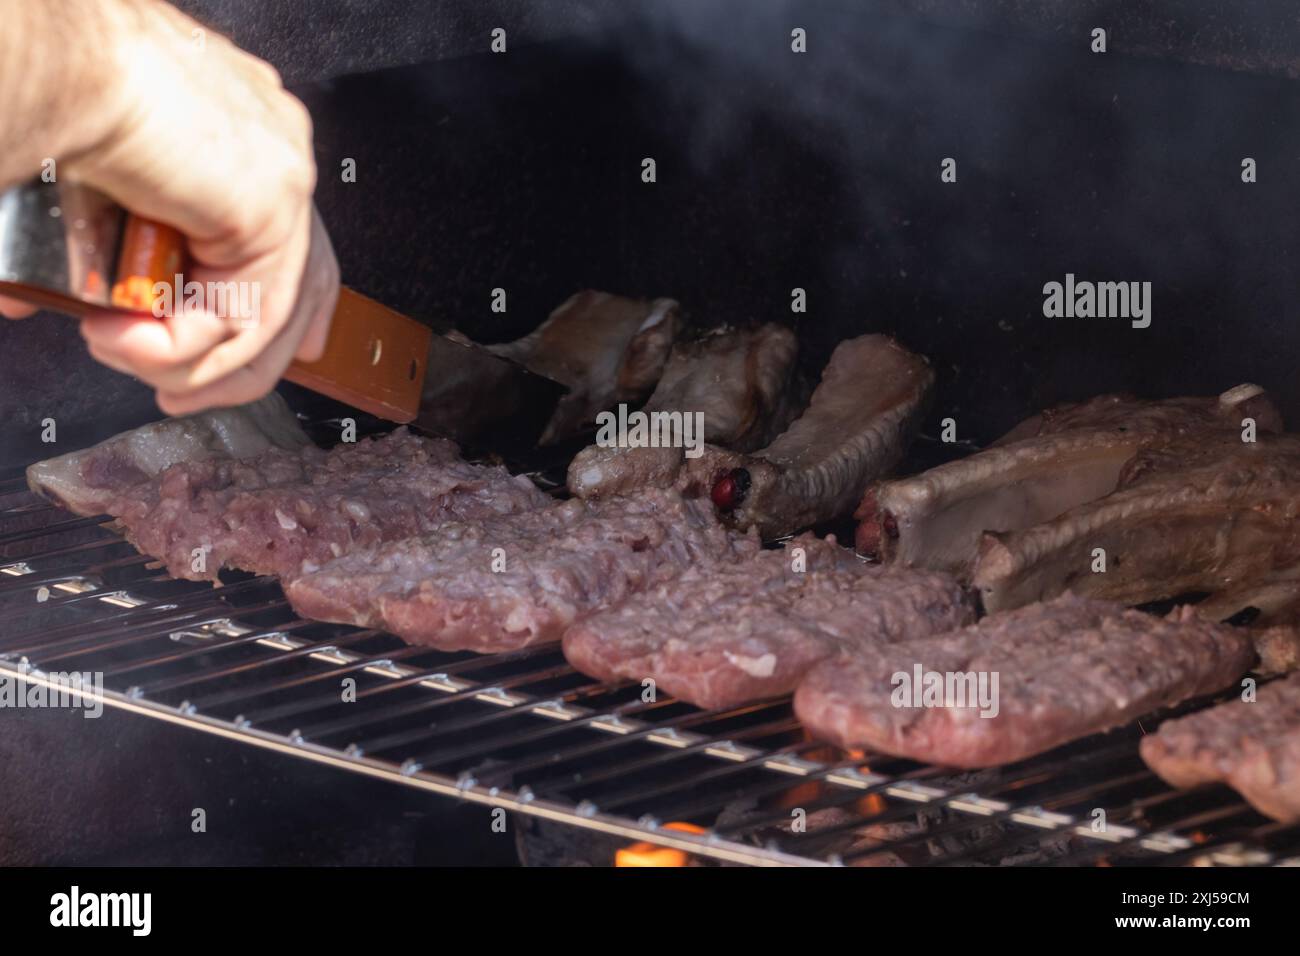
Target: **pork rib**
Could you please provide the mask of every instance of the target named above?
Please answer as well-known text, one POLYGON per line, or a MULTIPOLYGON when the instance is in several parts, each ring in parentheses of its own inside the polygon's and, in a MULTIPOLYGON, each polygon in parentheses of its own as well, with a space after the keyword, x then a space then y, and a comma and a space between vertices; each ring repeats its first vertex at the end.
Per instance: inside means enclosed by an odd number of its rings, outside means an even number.
POLYGON ((1165 781, 1181 789, 1213 782, 1228 783, 1261 813, 1284 822, 1300 821, 1300 673, 1259 688, 1255 701, 1237 700, 1163 723, 1157 732, 1142 738, 1139 751, 1147 765, 1165 781))
POLYGON ((757 549, 757 541, 724 530, 704 503, 688 501, 672 491, 648 489, 634 497, 585 502, 578 498, 510 517, 446 524, 436 532, 355 551, 289 583, 285 591, 296 611, 310 618, 384 628, 411 642, 449 650, 501 651, 559 639, 572 621, 677 575, 696 562, 730 562, 757 549))
POLYGON ((515 342, 486 346, 492 352, 515 361, 570 388, 558 405, 540 441, 546 445, 575 435, 591 424, 596 414, 621 402, 638 404, 646 399, 661 377, 677 331, 678 303, 665 297, 645 302, 585 289, 559 305, 539 328, 515 342))
POLYGON ((970 574, 984 532, 1017 531, 1054 518, 1077 506, 1104 497, 1119 486, 1135 456, 1170 446, 1192 446, 1209 438, 1239 438, 1243 417, 1255 417, 1260 431, 1281 431, 1280 416, 1259 387, 1243 384, 1215 398, 1185 398, 1145 402, 1114 394, 1051 409, 1026 421, 985 450, 912 477, 879 483, 868 490, 854 516, 861 520, 855 542, 858 551, 890 562, 946 570, 965 578, 970 574))
POLYGON ((1133 464, 1134 482, 1103 498, 1028 529, 984 536, 971 578, 988 611, 1011 608, 1069 591, 1131 604, 1202 592, 1219 595, 1222 617, 1241 609, 1224 606, 1221 598, 1236 593, 1241 601, 1253 600, 1249 585, 1296 568, 1300 563, 1300 436, 1266 435, 1249 444, 1235 434, 1226 441, 1207 441, 1198 448, 1140 458, 1133 464))
POLYGON ((1054 601, 987 617, 972 627, 901 644, 863 646, 851 655, 818 664, 805 678, 795 695, 795 713, 814 735, 845 747, 859 747, 941 765, 970 768, 1010 763, 1127 722, 1147 712, 1216 691, 1232 682, 1250 666, 1255 655, 1249 636, 1235 628, 1206 622, 1185 606, 1163 620, 1106 602, 1066 596, 1054 601), (990 692, 994 674, 998 681, 991 708, 971 699, 926 701, 911 694, 903 678, 912 679, 918 670, 957 682, 958 675, 983 675, 990 692))
POLYGON ((687 461, 678 484, 689 494, 710 494, 730 525, 742 529, 756 527, 764 538, 774 538, 848 513, 868 482, 896 464, 919 423, 934 377, 926 359, 909 352, 887 336, 869 335, 842 342, 833 353, 805 412, 768 446, 748 456, 709 445, 701 457, 687 461))
MULTIPOLYGON (((691 414, 699 413, 703 420, 703 434, 692 438, 743 453, 760 447, 787 427, 794 411, 792 382, 798 343, 789 329, 770 323, 754 330, 714 329, 699 338, 675 344, 664 372, 643 411, 691 414)), ((683 447, 605 447, 593 445, 577 454, 568 470, 568 488, 576 496, 590 498, 627 493, 640 486, 672 487, 685 460, 683 447)))
POLYGON ((969 623, 974 614, 957 582, 941 573, 871 567, 833 541, 806 534, 787 542, 783 549, 763 551, 731 565, 692 567, 679 577, 575 624, 564 636, 564 654, 578 670, 606 681, 654 679, 658 688, 702 708, 724 708, 791 692, 812 664, 861 643, 906 640, 969 623))

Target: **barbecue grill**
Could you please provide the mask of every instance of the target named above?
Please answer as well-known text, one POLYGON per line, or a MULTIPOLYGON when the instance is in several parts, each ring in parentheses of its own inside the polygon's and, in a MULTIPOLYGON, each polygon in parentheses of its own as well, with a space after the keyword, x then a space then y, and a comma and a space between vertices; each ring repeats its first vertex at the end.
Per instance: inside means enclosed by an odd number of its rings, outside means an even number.
MULTIPOLYGON (((553 645, 494 655, 450 654, 410 645, 379 631, 299 620, 290 610, 275 579, 235 573, 222 588, 172 579, 116 535, 107 519, 73 517, 29 493, 21 475, 0 480, 0 554, 23 554, 0 565, 0 676, 58 690, 60 673, 102 671, 106 706, 410 788, 614 837, 683 851, 693 859, 737 864, 798 866, 919 863, 1283 865, 1300 863, 1300 826, 1267 822, 1226 786, 1173 792, 1140 762, 1135 742, 1153 719, 1010 767, 966 773, 875 755, 845 753, 808 739, 784 699, 708 713, 667 698, 647 699, 641 685, 605 686, 573 670, 553 645)), ((560 495, 563 487, 545 473, 532 474, 541 487, 560 495)))
MULTIPOLYGON (((1295 421, 1300 395, 1286 348, 1295 272, 1286 265, 1300 180, 1282 166, 1300 154, 1300 120, 1290 80, 1238 70, 1293 73, 1292 61, 1248 31, 1223 37, 1141 30, 1128 58, 1119 34, 1104 79, 1087 79, 1086 24, 1068 19, 1072 36, 1045 39, 1037 6, 1025 39, 1012 13, 973 21, 941 3, 882 4, 868 32, 843 3, 755 16, 715 49, 715 19, 635 19, 605 3, 547 4, 520 29, 518 52, 499 59, 484 52, 492 26, 513 28, 508 3, 434 32, 421 4, 387 4, 390 40, 346 50, 294 47, 276 16, 257 21, 238 3, 188 4, 279 65, 313 110, 322 170, 357 157, 357 185, 323 174, 319 197, 349 283, 411 314, 448 318, 484 342, 520 335, 578 286, 673 296, 712 321, 787 313, 791 286, 808 287, 815 313, 795 320, 813 374, 839 339, 866 331, 889 331, 935 362, 941 399, 930 424, 955 415, 962 443, 922 442, 904 471, 988 441, 1024 415, 1053 403, 1120 389, 1155 395, 1208 394, 1245 379, 1264 382, 1295 421), (1069 271, 1155 281, 1156 322, 1145 330, 1047 322, 1035 314, 1040 285, 1069 271), (833 56, 878 60, 900 89, 852 86, 851 107, 874 110, 847 141, 840 118, 781 94, 804 67, 784 56, 792 16, 833 56), (941 157, 958 154, 966 207, 935 187, 941 157), (1232 177, 1242 155, 1261 155, 1269 178, 1252 194, 1232 177), (920 77, 951 56, 970 84, 941 90, 920 77), (738 117, 709 112, 700 83, 735 91, 738 117), (659 157, 660 191, 645 190, 635 174, 643 154, 659 157), (488 311, 488 289, 511 288, 509 312, 488 311), (674 56, 719 67, 674 74, 674 56), (772 54, 753 52, 767 28, 778 29, 772 54), (907 44, 923 45, 916 65, 900 66, 907 44), (1187 119, 1210 102, 1208 127, 1187 119), (1063 113, 1078 120, 1037 135, 1063 113), (916 119, 909 95, 935 114, 916 119), (1222 142, 1212 161, 1191 160, 1222 142), (777 104, 755 113, 754 95, 777 104)), ((972 773, 835 749, 807 738, 784 699, 713 713, 577 674, 553 645, 488 656, 434 652, 375 631, 296 619, 274 579, 232 574, 221 588, 171 579, 99 518, 75 518, 28 493, 21 468, 52 452, 35 437, 46 415, 60 421, 59 454, 152 418, 148 395, 84 360, 75 336, 47 321, 0 329, 6 355, 31 354, 29 368, 0 370, 0 414, 13 424, 0 443, 0 677, 53 687, 60 671, 102 671, 106 707, 417 791, 519 815, 573 842, 572 858, 603 864, 639 841, 683 852, 678 862, 767 865, 1300 865, 1300 826, 1268 822, 1225 786, 1172 791, 1142 764, 1136 744, 1166 713, 1012 766, 972 773)), ((563 451, 543 460, 494 448, 549 492, 562 495, 563 451)), ((293 404, 326 444, 341 412, 294 393, 293 404)), ((1257 26, 1266 5, 1245 5, 1241 16, 1257 26)))

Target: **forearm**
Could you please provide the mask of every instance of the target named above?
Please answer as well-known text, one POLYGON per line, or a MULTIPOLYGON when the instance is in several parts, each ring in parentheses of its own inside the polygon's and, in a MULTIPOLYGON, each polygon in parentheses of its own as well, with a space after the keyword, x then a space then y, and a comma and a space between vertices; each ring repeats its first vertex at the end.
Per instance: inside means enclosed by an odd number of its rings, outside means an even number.
POLYGON ((39 173, 46 158, 68 159, 92 150, 108 135, 117 119, 110 107, 112 91, 131 38, 132 24, 140 20, 140 6, 153 0, 0 0, 0 189, 39 173))

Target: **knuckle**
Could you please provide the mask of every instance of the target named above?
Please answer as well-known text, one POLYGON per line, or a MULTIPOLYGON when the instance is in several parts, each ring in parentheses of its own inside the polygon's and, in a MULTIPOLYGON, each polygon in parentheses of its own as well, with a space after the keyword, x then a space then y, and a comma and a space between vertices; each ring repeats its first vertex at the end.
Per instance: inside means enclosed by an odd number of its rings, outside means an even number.
POLYGON ((311 197, 316 184, 316 167, 313 152, 313 124, 308 110, 299 100, 286 94, 290 104, 289 108, 293 117, 292 123, 296 128, 292 136, 290 156, 285 173, 288 180, 287 184, 298 196, 311 197))
POLYGON ((259 58, 250 56, 255 69, 261 74, 262 79, 266 84, 274 89, 279 90, 283 90, 283 83, 282 76, 278 69, 268 62, 259 58))

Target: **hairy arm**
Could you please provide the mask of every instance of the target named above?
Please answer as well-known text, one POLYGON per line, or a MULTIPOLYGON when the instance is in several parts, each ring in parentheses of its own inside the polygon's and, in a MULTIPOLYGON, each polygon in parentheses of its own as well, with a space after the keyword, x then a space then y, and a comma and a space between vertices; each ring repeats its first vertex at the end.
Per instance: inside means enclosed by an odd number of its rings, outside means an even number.
POLYGON ((108 137, 119 118, 110 93, 121 70, 119 58, 127 47, 132 22, 140 22, 136 0, 0 0, 0 125, 0 190, 39 173, 44 159, 76 157, 94 149, 108 137))

